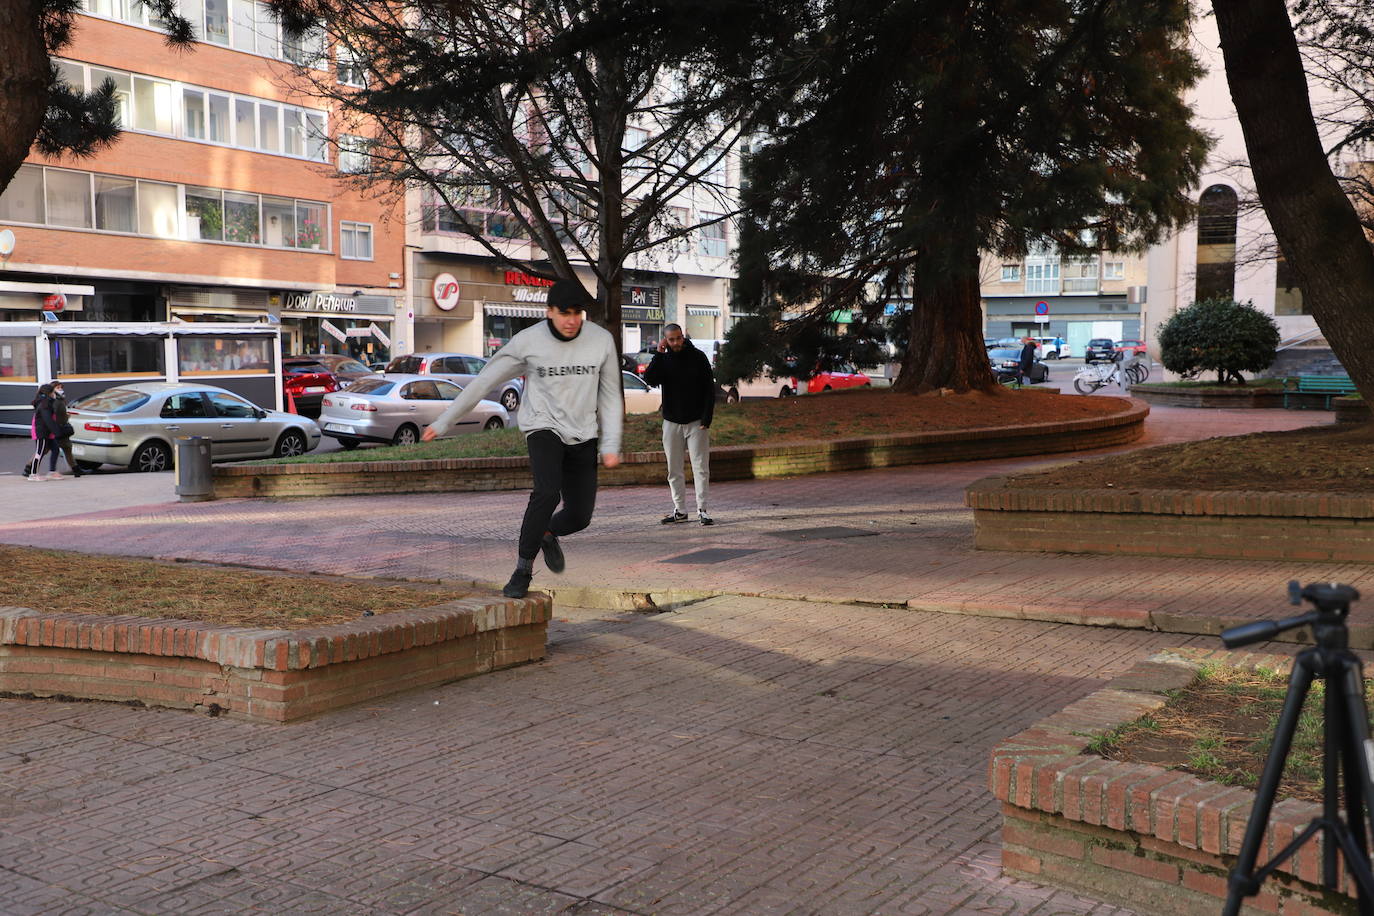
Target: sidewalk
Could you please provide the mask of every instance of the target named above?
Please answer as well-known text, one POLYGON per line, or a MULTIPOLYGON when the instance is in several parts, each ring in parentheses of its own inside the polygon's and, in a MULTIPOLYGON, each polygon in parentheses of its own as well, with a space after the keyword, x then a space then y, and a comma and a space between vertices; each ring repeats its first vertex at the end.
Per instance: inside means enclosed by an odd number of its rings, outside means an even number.
MULTIPOLYGON (((983 476, 1078 459, 1080 454, 912 467, 785 479, 718 483, 711 488, 715 527, 657 524, 669 505, 665 487, 603 488, 592 529, 565 539, 569 571, 555 577, 538 565, 533 587, 553 590, 558 603, 602 607, 667 606, 716 594, 901 605, 937 611, 1213 633, 1222 622, 1272 615, 1281 609, 1286 581, 1336 578, 1363 587, 1371 571, 1337 564, 989 552, 973 550, 971 513, 961 504, 964 486, 983 476)), ((0 542, 355 575, 464 581, 499 587, 513 569, 516 529, 528 494, 521 492, 300 499, 276 502, 235 500, 132 506, 0 525, 0 542)), ((1142 445, 1329 422, 1327 412, 1189 410, 1159 407, 1152 413, 1142 445)), ((10 485, 59 516, 91 508, 94 489, 125 477, 37 484, 0 479, 0 500, 10 485)))

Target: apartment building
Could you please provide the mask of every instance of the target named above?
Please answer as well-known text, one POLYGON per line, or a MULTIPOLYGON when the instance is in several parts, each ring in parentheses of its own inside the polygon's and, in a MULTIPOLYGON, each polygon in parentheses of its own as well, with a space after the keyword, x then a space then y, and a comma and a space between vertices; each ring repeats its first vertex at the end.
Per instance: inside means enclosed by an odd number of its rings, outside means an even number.
MULTIPOLYGON (((0 321, 33 320, 46 310, 74 322, 280 322, 284 351, 349 353, 373 361, 410 348, 396 333, 397 305, 404 306, 404 229, 385 202, 364 196, 335 177, 336 144, 350 145, 322 103, 287 88, 293 62, 332 69, 322 38, 288 41, 263 5, 245 0, 186 0, 182 8, 199 37, 191 51, 172 50, 146 8, 130 0, 88 0, 59 66, 69 83, 89 89, 113 80, 124 134, 113 147, 88 160, 52 160, 33 154, 0 198, 0 225, 14 234, 14 247, 0 270, 0 321)), ((150 352, 112 340, 64 352, 54 369, 66 375, 151 371, 139 362, 150 352)), ((235 343, 226 339, 207 358, 231 359, 235 343)), ((0 356, 0 375, 23 375, 20 368, 0 356)), ((361 78, 355 67, 338 68, 341 80, 361 78)))
POLYGON ((1067 256, 1048 244, 1032 250, 1023 258, 1005 259, 985 254, 980 263, 980 290, 985 316, 985 335, 992 338, 1031 336, 1061 337, 1069 343, 1069 352, 1080 356, 1091 338, 1136 339, 1145 338, 1146 316, 1141 300, 1147 277, 1145 256, 1103 252, 1086 256, 1067 256))

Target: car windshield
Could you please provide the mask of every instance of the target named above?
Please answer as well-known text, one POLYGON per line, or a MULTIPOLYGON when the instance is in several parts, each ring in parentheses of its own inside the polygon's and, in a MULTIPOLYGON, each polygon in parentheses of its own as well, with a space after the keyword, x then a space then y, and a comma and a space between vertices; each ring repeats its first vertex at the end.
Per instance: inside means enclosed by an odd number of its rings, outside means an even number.
POLYGON ((363 378, 355 381, 343 389, 346 393, 381 395, 389 393, 395 386, 395 381, 378 378, 363 378))
POLYGON ((1114 342, 1110 339, 1094 339, 1089 341, 1089 346, 1096 347, 1112 347, 1114 342))
POLYGON ((990 359, 1018 359, 1020 355, 1020 350, 1011 348, 995 348, 988 351, 990 359))
POLYGON ((150 395, 136 390, 114 388, 82 397, 69 404, 70 408, 113 413, 129 412, 149 401, 150 395))
POLYGON ((417 356, 405 356, 393 359, 386 367, 386 372, 391 373, 416 374, 420 369, 422 362, 421 358, 417 356))
POLYGON ((310 362, 296 363, 285 363, 283 367, 285 373, 294 375, 307 374, 317 374, 328 373, 329 370, 322 364, 310 362))
POLYGON ((336 362, 336 371, 355 372, 370 372, 371 370, 358 361, 347 359, 336 362))

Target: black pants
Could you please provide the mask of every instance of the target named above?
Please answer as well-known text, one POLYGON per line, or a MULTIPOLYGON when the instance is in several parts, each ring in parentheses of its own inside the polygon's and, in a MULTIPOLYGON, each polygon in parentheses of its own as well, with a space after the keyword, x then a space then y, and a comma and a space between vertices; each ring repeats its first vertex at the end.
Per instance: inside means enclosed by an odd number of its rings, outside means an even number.
POLYGON ((32 474, 38 474, 42 457, 46 454, 48 458, 49 472, 55 472, 58 452, 58 446, 55 440, 44 438, 39 438, 36 444, 36 452, 32 469, 32 474))
POLYGON ((529 435, 526 439, 533 481, 533 486, 521 528, 518 553, 521 558, 532 559, 538 555, 545 531, 561 536, 583 530, 590 524, 596 498, 598 441, 594 439, 575 445, 566 445, 553 431, 541 430, 529 435), (555 514, 561 497, 563 505, 555 514))

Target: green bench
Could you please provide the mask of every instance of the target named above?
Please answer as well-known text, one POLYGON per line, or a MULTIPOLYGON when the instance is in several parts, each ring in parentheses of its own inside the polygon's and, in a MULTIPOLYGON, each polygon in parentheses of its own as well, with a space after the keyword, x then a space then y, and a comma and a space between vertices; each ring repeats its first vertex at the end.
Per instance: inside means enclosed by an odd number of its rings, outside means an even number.
POLYGON ((1324 395, 1324 409, 1331 409, 1331 401, 1332 397, 1354 393, 1358 389, 1348 376, 1298 376, 1285 378, 1284 383, 1284 396, 1283 407, 1288 408, 1290 396, 1309 395, 1324 395))

